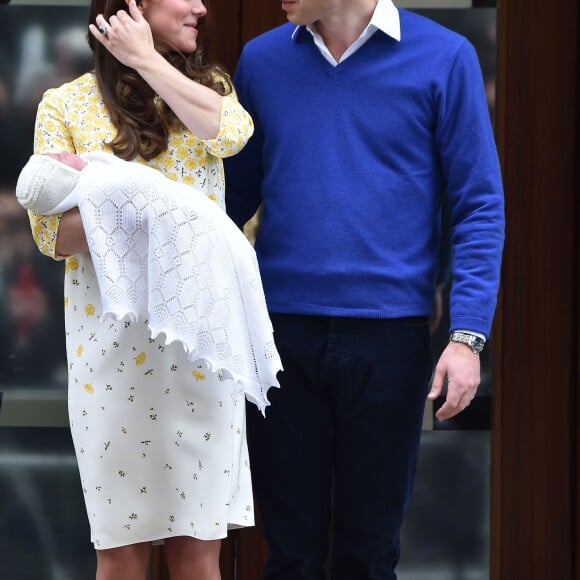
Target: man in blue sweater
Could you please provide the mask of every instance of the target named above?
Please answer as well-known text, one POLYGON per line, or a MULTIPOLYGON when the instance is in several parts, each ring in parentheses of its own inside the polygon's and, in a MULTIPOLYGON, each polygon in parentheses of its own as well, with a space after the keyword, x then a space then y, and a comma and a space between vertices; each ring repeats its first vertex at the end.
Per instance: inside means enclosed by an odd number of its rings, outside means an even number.
POLYGON ((419 15, 396 8, 390 0, 282 0, 289 22, 252 40, 244 47, 234 80, 241 101, 254 118, 256 132, 242 153, 226 161, 227 211, 240 226, 264 203, 256 246, 266 297, 285 371, 280 374, 281 389, 271 392, 266 418, 248 409, 248 434, 255 490, 270 551, 264 579, 322 579, 331 535, 331 578, 345 580, 393 580, 399 556, 399 533, 414 481, 425 398, 437 399, 447 382, 446 399, 436 416, 444 421, 470 405, 480 380, 479 354, 491 327, 496 304, 504 230, 503 195, 498 161, 479 64, 473 46, 464 38, 419 15), (428 325, 438 268, 442 198, 446 195, 452 231, 453 279, 450 301, 450 339, 433 372, 428 325))

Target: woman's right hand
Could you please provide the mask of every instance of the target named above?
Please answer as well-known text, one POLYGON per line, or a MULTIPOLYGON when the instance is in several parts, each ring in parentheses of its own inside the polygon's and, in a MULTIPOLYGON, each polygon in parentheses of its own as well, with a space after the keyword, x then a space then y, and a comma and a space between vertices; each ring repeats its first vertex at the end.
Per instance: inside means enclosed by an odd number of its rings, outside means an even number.
POLYGON ((128 67, 138 70, 156 51, 150 26, 137 5, 135 0, 128 0, 128 11, 122 10, 111 16, 108 23, 102 14, 97 15, 94 25, 89 23, 89 29, 92 34, 115 58, 128 67))

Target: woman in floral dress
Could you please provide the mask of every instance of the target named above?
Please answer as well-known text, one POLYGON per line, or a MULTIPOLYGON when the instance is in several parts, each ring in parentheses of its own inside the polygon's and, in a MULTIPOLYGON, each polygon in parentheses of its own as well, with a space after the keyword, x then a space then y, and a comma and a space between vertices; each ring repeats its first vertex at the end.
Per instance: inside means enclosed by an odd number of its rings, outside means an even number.
MULTIPOLYGON (((94 546, 97 552, 97 580, 145 580, 153 541, 164 540, 171 579, 219 579, 219 544, 229 528, 253 525, 253 505, 245 433, 245 396, 239 383, 212 373, 203 363, 191 364, 182 346, 151 339, 145 321, 131 322, 109 320, 102 322, 98 287, 78 211, 49 216, 30 214, 33 236, 41 252, 55 259, 65 259, 65 307, 69 389, 69 417, 94 546)), ((35 154, 63 151, 79 154, 98 151, 111 152, 120 158, 149 165, 170 178, 197 187, 224 209, 224 181, 222 158, 236 154, 253 134, 252 120, 238 102, 227 73, 209 64, 197 43, 206 9, 201 0, 92 0, 90 9, 89 42, 94 54, 95 70, 45 93, 38 109, 34 147, 35 154)))

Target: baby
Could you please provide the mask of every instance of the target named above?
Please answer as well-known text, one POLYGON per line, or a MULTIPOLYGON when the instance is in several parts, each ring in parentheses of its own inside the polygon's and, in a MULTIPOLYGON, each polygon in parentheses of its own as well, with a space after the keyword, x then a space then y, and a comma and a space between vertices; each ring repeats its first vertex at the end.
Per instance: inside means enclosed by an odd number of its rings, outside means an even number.
POLYGON ((16 187, 16 196, 21 206, 41 215, 56 213, 55 208, 73 191, 79 180, 80 171, 89 163, 77 155, 67 151, 56 153, 49 153, 42 155, 32 155, 20 173, 16 187))
POLYGON ((152 338, 164 334, 166 343, 180 341, 193 362, 203 358, 213 370, 221 370, 244 386, 246 397, 264 411, 267 404, 266 391, 272 386, 279 386, 276 376, 281 364, 275 345, 254 249, 242 232, 218 205, 198 189, 165 177, 160 171, 139 163, 123 161, 113 155, 100 152, 80 155, 63 152, 32 156, 22 170, 17 183, 16 196, 23 207, 41 215, 61 213, 78 206, 99 288, 102 305, 102 320, 111 317, 118 320, 146 319, 152 338))

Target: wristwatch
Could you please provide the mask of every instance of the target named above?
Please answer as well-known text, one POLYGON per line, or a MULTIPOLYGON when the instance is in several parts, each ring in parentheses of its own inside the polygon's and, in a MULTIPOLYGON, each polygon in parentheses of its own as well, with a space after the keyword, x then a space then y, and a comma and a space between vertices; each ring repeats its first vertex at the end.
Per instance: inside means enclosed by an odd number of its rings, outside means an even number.
POLYGON ((485 345, 485 339, 477 335, 466 332, 458 331, 453 331, 450 335, 449 340, 452 342, 457 342, 465 344, 470 347, 474 354, 478 354, 481 353, 485 345))

